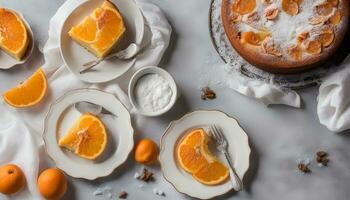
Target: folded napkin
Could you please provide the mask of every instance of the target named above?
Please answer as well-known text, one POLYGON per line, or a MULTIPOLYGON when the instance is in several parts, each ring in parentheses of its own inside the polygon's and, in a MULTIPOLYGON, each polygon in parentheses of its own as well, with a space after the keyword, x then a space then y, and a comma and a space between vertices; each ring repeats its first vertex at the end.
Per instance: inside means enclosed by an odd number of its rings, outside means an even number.
MULTIPOLYGON (((12 162, 20 164, 25 171, 29 190, 23 191, 10 198, 20 200, 41 199, 37 193, 36 184, 37 175, 39 168, 39 150, 43 145, 41 138, 41 134, 43 133, 44 119, 48 111, 50 104, 65 93, 71 90, 81 88, 97 88, 113 94, 132 112, 132 107, 129 102, 126 92, 128 83, 131 76, 136 70, 142 67, 152 65, 158 65, 165 51, 168 46, 172 30, 167 20, 161 10, 156 6, 146 0, 135 0, 143 14, 145 19, 145 31, 149 31, 148 32, 142 42, 147 45, 143 51, 137 56, 133 67, 129 70, 127 74, 120 78, 103 84, 90 84, 80 81, 66 68, 61 57, 59 47, 59 34, 64 21, 71 12, 85 0, 67 0, 58 10, 50 21, 49 32, 49 38, 43 50, 45 59, 45 63, 42 67, 47 76, 49 89, 44 102, 34 108, 26 109, 16 110, 7 106, 2 102, 0 105, 0 110, 10 110, 11 114, 6 115, 1 119, 5 120, 4 126, 0 126, 0 165, 12 162), (17 138, 21 138, 20 142, 15 143, 17 138), (13 120, 11 119, 21 119, 21 122, 13 120)), ((0 199, 6 198, 0 195, 0 199)))
POLYGON ((331 75, 324 80, 319 89, 317 109, 318 116, 321 124, 325 126, 330 130, 334 132, 340 132, 345 130, 350 129, 350 55, 345 60, 340 68, 340 70, 331 75))
POLYGON ((243 95, 256 99, 266 105, 278 104, 282 104, 290 106, 299 108, 301 100, 299 95, 296 91, 289 89, 285 89, 273 84, 273 83, 263 81, 249 78, 248 77, 244 77, 236 72, 230 65, 225 64, 223 67, 225 70, 225 74, 223 79, 228 87, 243 95))

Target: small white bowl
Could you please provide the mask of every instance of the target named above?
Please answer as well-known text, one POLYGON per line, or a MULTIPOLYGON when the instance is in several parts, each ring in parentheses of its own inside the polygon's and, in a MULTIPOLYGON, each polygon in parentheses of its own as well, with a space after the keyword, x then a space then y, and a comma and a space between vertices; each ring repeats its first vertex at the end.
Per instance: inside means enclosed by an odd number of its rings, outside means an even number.
POLYGON ((176 84, 173 78, 168 72, 161 68, 154 66, 147 66, 149 67, 144 67, 135 72, 135 73, 132 77, 129 83, 128 90, 129 98, 131 103, 137 110, 141 115, 152 117, 159 116, 169 111, 174 105, 177 99, 178 92, 176 84), (140 78, 148 74, 157 74, 163 77, 168 82, 170 87, 171 87, 173 94, 169 103, 166 107, 157 111, 151 112, 150 111, 146 111, 139 106, 136 99, 134 95, 134 92, 135 86, 140 78))

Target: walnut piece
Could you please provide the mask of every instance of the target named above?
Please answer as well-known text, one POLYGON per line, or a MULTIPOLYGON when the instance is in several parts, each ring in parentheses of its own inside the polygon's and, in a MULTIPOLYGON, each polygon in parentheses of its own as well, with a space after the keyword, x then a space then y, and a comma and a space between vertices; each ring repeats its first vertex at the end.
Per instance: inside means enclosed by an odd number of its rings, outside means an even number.
POLYGON ((154 180, 153 175, 154 174, 147 169, 145 168, 144 167, 141 175, 136 178, 140 180, 141 180, 147 183, 150 181, 154 180))
POLYGON ((307 164, 301 163, 299 163, 298 166, 298 168, 301 172, 306 173, 311 173, 311 171, 307 164))
POLYGON ((128 194, 126 191, 121 191, 118 196, 120 200, 121 199, 126 199, 128 194))
POLYGON ((216 93, 208 87, 204 87, 203 89, 202 87, 202 92, 201 99, 204 100, 210 99, 211 100, 216 98, 216 93))

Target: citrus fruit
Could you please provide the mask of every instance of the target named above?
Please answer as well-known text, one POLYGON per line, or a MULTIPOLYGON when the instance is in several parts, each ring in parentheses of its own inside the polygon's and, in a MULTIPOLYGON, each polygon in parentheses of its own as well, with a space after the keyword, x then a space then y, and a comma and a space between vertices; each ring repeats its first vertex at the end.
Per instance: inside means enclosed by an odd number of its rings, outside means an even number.
POLYGON ((117 8, 111 1, 105 1, 101 6, 95 9, 91 15, 86 17, 81 23, 71 28, 69 35, 79 44, 90 51, 96 56, 100 58, 105 56, 117 45, 124 34, 125 30, 125 26, 122 17, 117 8))
POLYGON ((247 14, 251 12, 255 9, 256 5, 256 0, 235 0, 232 5, 232 11, 238 14, 242 15, 247 14))
POLYGON ((335 38, 335 36, 333 30, 327 29, 329 30, 324 30, 317 38, 322 44, 325 47, 327 47, 331 45, 335 38))
POLYGON ((22 59, 27 50, 30 38, 28 37, 28 33, 26 27, 23 22, 21 18, 14 12, 8 9, 0 8, 0 48, 4 50, 8 54, 18 60, 22 59))
POLYGON ((242 35, 242 42, 257 46, 261 44, 270 34, 266 32, 255 32, 249 31, 247 32, 243 32, 242 35))
POLYGON ((47 89, 47 82, 45 74, 40 67, 34 74, 25 81, 13 88, 4 93, 3 96, 6 103, 12 106, 17 108, 21 108, 33 106, 39 103, 44 97, 46 93, 47 89))
POLYGON ((38 189, 42 196, 47 199, 50 200, 56 200, 61 198, 65 193, 67 189, 67 181, 65 176, 62 171, 56 168, 49 168, 51 169, 47 169, 41 173, 38 179, 38 189))
POLYGON ((24 186, 26 181, 23 173, 21 169, 17 166, 13 164, 9 164, 0 167, 0 193, 7 195, 13 194, 19 191, 24 186))
POLYGON ((158 147, 156 143, 149 139, 143 139, 139 142, 138 142, 135 148, 135 152, 134 156, 136 161, 142 164, 144 164, 148 165, 153 163, 157 161, 158 154, 159 152, 158 147))
POLYGON ((64 136, 64 137, 59 140, 59 146, 64 147, 72 151, 77 155, 84 158, 92 160, 96 158, 103 153, 106 146, 107 140, 107 135, 105 127, 101 120, 97 117, 93 115, 89 114, 85 114, 79 117, 79 118, 68 132, 64 136))
POLYGON ((299 6, 300 2, 295 0, 282 0, 282 10, 284 11, 288 14, 292 16, 294 16, 298 14, 299 10, 299 6))
POLYGON ((316 40, 311 40, 313 41, 309 41, 307 46, 306 48, 306 52, 310 54, 320 54, 322 51, 322 43, 316 40))
POLYGON ((288 47, 288 53, 291 57, 292 58, 295 60, 301 60, 302 58, 303 53, 301 47, 300 49, 299 45, 295 45, 288 47))
POLYGON ((225 166, 214 156, 211 153, 208 149, 209 138, 203 129, 199 128, 199 129, 192 130, 187 134, 182 139, 178 145, 176 154, 179 165, 186 171, 191 174, 195 179, 204 184, 209 185, 214 185, 219 184, 227 180, 229 176, 229 169, 225 166))

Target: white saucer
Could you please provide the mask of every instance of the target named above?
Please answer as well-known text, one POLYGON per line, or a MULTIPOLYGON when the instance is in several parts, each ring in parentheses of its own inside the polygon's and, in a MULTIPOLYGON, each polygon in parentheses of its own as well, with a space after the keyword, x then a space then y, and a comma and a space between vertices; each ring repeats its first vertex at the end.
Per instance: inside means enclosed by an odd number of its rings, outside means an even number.
POLYGON ((111 174, 114 170, 116 168, 125 162, 134 145, 133 135, 134 131, 131 122, 130 114, 124 106, 118 101, 114 95, 99 90, 91 89, 82 89, 69 92, 57 99, 55 103, 52 104, 45 120, 45 124, 43 136, 47 153, 52 159, 56 163, 57 167, 63 170, 69 175, 73 177, 87 179, 91 180, 111 174), (101 106, 112 113, 117 117, 110 115, 103 115, 99 116, 105 125, 107 130, 107 137, 108 139, 105 151, 97 160, 93 161, 82 158, 67 150, 58 146, 58 141, 66 132, 78 118, 81 114, 73 107, 75 102, 87 101, 101 106))
MULTIPOLYGON (((62 57, 69 70, 81 80, 86 82, 97 83, 106 82, 117 78, 127 72, 129 68, 133 66, 135 59, 124 61, 113 58, 102 62, 97 66, 87 72, 82 74, 78 73, 83 69, 83 64, 97 59, 94 55, 79 45, 71 39, 68 33, 71 28, 81 22, 84 18, 92 13, 94 9, 100 6, 105 0, 94 0, 92 1, 85 1, 76 8, 66 19, 62 28, 60 38, 60 48, 62 57)), ((126 32, 118 48, 113 52, 127 48, 132 42, 139 44, 141 43, 144 30, 144 21, 142 13, 133 0, 119 0, 114 2, 117 6, 123 17, 126 28, 126 32)))
MULTIPOLYGON (((167 181, 171 183, 177 191, 195 198, 204 199, 210 199, 226 193, 232 189, 232 185, 230 181, 227 181, 221 185, 209 186, 202 184, 194 179, 191 175, 183 170, 177 163, 174 152, 178 142, 187 131, 194 128, 202 128, 206 129, 208 125, 215 124, 221 128, 229 144, 229 148, 228 150, 237 172, 242 181, 244 175, 249 167, 249 157, 251 152, 248 141, 248 137, 236 120, 224 113, 219 111, 196 111, 186 115, 178 120, 171 122, 161 139, 160 151, 159 159, 164 177, 167 181)), ((223 163, 226 163, 222 154, 218 152, 212 151, 223 163)))
POLYGON ((23 58, 23 59, 19 61, 5 53, 5 52, 0 50, 0 69, 8 69, 20 64, 22 64, 26 62, 32 53, 34 48, 34 38, 33 33, 29 24, 25 19, 21 13, 17 11, 11 10, 13 9, 5 8, 16 13, 22 20, 27 29, 28 35, 29 38, 30 36, 30 40, 27 49, 26 53, 23 58))

